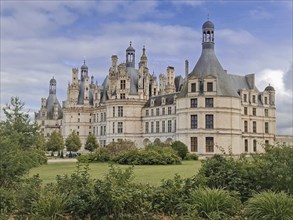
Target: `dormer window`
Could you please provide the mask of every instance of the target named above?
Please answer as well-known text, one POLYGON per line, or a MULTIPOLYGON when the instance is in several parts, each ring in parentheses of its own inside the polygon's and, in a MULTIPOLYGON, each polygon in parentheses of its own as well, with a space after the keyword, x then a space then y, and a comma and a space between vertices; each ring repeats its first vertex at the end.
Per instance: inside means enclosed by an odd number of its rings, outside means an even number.
POLYGON ((126 86, 126 81, 125 80, 121 80, 120 83, 120 88, 121 90, 125 90, 126 86))
POLYGON ((191 92, 196 92, 196 83, 191 83, 191 92))
POLYGON ((207 82, 207 90, 208 92, 212 92, 213 90, 213 83, 211 82, 207 82))
POLYGON ((243 101, 246 102, 247 102, 247 94, 243 94, 243 101))
POLYGON ((165 103, 165 98, 163 96, 162 101, 162 105, 166 104, 165 103))
POLYGON ((151 106, 154 106, 154 100, 152 98, 151 102, 151 106))

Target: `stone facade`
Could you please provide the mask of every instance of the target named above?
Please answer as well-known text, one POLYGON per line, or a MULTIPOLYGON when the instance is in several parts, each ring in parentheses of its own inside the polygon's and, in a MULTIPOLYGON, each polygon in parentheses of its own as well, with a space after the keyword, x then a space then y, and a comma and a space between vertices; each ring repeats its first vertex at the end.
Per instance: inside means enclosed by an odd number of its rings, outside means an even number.
MULTIPOLYGON (((203 23, 202 32, 202 53, 193 70, 189 72, 189 63, 185 60, 185 76, 176 75, 175 67, 168 66, 165 74, 159 74, 159 84, 156 77, 149 72, 147 61, 146 49, 143 47, 137 70, 135 59, 135 50, 131 44, 126 50, 126 62, 118 64, 118 58, 115 54, 111 58, 111 66, 102 86, 95 83, 93 77, 89 78, 88 68, 85 63, 81 66, 80 78, 78 69, 72 68, 72 82, 68 84, 67 99, 63 102, 62 113, 63 113, 61 131, 65 139, 74 129, 84 144, 89 133, 94 133, 101 146, 120 139, 127 139, 135 142, 136 146, 141 147, 157 139, 163 142, 170 142, 179 140, 186 144, 191 152, 206 155, 231 151, 234 154, 259 152, 263 151, 262 145, 269 143, 274 143, 276 130, 275 103, 275 89, 270 85, 263 91, 259 91, 255 85, 255 74, 250 74, 244 76, 229 74, 223 69, 214 52, 215 36, 214 24, 210 21, 203 23)), ((42 109, 49 109, 42 105, 36 121, 41 122, 42 109)))

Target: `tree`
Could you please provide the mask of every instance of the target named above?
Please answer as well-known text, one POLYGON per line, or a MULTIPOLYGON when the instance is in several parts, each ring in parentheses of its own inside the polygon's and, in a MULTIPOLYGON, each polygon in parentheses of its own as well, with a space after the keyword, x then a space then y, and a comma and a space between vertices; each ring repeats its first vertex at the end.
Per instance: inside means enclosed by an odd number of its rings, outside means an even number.
POLYGON ((180 141, 176 141, 172 143, 171 146, 177 153, 177 155, 181 157, 182 159, 186 159, 185 158, 188 152, 188 149, 186 145, 180 141))
POLYGON ((48 151, 52 151, 52 153, 53 155, 53 152, 58 151, 58 152, 64 148, 64 143, 62 135, 58 132, 57 131, 53 131, 49 138, 49 139, 46 145, 47 145, 47 149, 48 151))
POLYGON ((71 151, 78 151, 81 147, 81 142, 79 137, 74 130, 66 139, 65 141, 65 145, 68 152, 69 150, 71 155, 71 151))
POLYGON ((91 152, 92 152, 98 148, 99 147, 99 143, 98 145, 95 135, 91 134, 89 134, 86 141, 85 148, 85 149, 90 151, 91 152))
POLYGON ((3 109, 3 111, 6 117, 6 120, 0 122, 0 187, 9 187, 13 186, 16 182, 20 181, 22 176, 28 172, 31 168, 39 165, 46 162, 44 151, 40 150, 40 146, 43 144, 40 138, 40 134, 39 126, 31 123, 29 117, 28 113, 23 111, 24 107, 24 103, 20 101, 19 97, 12 97, 10 103, 6 105, 3 109))

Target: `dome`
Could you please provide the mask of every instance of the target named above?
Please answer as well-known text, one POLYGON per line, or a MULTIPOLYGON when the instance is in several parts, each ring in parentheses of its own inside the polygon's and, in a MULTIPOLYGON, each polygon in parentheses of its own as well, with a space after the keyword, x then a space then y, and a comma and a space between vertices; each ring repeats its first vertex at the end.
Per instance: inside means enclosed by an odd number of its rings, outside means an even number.
POLYGON ((266 91, 275 91, 274 87, 273 87, 270 85, 266 87, 265 90, 266 91))
POLYGON ((54 77, 50 80, 50 84, 56 84, 56 79, 55 81, 54 77))
POLYGON ((128 51, 135 51, 135 50, 132 46, 132 42, 130 42, 130 46, 125 50, 128 51))
POLYGON ((84 59, 84 63, 81 67, 81 69, 88 69, 87 64, 86 66, 85 61, 84 59))
POLYGON ((209 28, 213 28, 214 30, 214 24, 210 21, 209 20, 207 21, 203 24, 202 29, 209 28))

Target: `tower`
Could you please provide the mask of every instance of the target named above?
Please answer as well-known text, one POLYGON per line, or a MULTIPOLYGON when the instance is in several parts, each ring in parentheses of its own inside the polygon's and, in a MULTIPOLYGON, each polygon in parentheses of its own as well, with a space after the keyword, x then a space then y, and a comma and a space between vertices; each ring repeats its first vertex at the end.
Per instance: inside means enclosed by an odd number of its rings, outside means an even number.
POLYGON ((49 94, 56 94, 56 79, 55 81, 54 77, 50 80, 49 85, 49 94))
POLYGON ((88 68, 86 64, 85 65, 85 61, 84 59, 84 63, 81 67, 81 81, 84 81, 85 77, 88 77, 88 68))
POLYGON ((130 45, 126 50, 126 67, 133 67, 134 69, 135 65, 135 50, 132 46, 132 42, 130 40, 130 45))
POLYGON ((205 22, 202 27, 202 45, 203 49, 214 49, 214 24, 209 20, 205 22))
POLYGON ((139 68, 142 66, 147 67, 147 57, 145 52, 146 50, 144 45, 143 48, 142 53, 143 51, 141 58, 140 59, 139 68))

